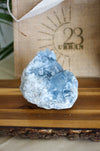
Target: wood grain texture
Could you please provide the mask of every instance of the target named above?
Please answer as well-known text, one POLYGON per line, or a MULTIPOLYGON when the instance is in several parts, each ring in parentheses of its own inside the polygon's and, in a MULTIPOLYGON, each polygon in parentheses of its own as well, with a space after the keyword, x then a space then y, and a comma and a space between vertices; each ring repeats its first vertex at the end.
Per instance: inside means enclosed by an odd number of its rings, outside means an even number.
POLYGON ((79 91, 79 95, 77 100, 74 105, 71 109, 61 110, 47 110, 37 107, 37 106, 27 102, 23 97, 18 87, 18 83, 20 83, 20 80, 15 81, 8 80, 7 83, 8 87, 6 87, 6 83, 4 80, 4 87, 3 84, 3 80, 0 89, 0 126, 4 126, 31 127, 42 127, 51 128, 49 127, 56 128, 73 128, 96 129, 94 128, 99 129, 100 127, 100 79, 78 79, 80 82, 79 91), (14 83, 12 84, 9 83, 14 83))
MULTIPOLYGON (((84 78, 80 77, 82 78, 77 77, 79 85, 79 88, 100 88, 100 78, 84 78)), ((0 88, 18 88, 19 87, 21 82, 20 79, 14 79, 12 80, 0 80, 0 88)))
POLYGON ((20 79, 13 79, 9 80, 0 80, 0 88, 18 88, 20 84, 20 79))
MULTIPOLYGON (((78 91, 79 96, 83 95, 82 96, 84 95, 85 96, 100 96, 100 88, 79 88, 78 91)), ((19 95, 17 96, 22 95, 19 88, 13 88, 15 89, 11 88, 0 88, 0 95, 8 95, 9 96, 16 95, 14 96, 19 95)))

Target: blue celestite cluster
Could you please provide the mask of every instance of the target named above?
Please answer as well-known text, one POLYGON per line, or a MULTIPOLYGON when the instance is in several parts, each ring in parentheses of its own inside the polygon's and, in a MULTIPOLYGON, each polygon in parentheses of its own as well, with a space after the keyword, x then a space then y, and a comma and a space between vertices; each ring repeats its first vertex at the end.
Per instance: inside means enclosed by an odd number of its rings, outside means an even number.
POLYGON ((63 69, 59 63, 57 62, 56 57, 53 51, 47 49, 44 51, 40 51, 37 55, 28 65, 24 70, 22 74, 21 80, 21 84, 20 89, 25 99, 31 103, 43 108, 48 109, 62 109, 71 108, 75 102, 78 96, 78 82, 74 75, 71 72, 64 70, 63 69))

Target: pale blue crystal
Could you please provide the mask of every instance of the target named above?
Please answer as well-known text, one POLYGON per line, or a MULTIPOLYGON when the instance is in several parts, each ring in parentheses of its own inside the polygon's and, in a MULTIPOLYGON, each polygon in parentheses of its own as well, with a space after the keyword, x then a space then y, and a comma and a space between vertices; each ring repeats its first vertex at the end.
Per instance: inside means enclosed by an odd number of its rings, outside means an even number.
POLYGON ((51 51, 48 49, 44 50, 46 51, 40 51, 37 55, 28 65, 24 70, 21 79, 21 84, 20 88, 22 93, 23 93, 24 98, 31 103, 43 108, 48 109, 62 109, 71 108, 75 102, 78 96, 78 82, 74 75, 71 72, 64 70, 63 69, 59 63, 57 62, 56 57, 53 51, 51 51))

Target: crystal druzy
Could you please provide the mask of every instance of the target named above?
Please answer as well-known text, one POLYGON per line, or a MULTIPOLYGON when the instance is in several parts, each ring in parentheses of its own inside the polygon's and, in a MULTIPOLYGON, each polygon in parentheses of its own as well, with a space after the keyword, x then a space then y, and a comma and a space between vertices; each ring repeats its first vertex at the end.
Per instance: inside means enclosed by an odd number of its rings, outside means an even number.
POLYGON ((47 49, 44 51, 40 51, 36 56, 28 65, 24 70, 22 74, 21 80, 21 84, 20 89, 25 99, 31 103, 43 108, 48 109, 62 109, 71 108, 75 102, 78 96, 78 82, 74 75, 70 72, 66 70, 63 70, 63 69, 59 63, 57 62, 56 57, 54 52, 47 49))

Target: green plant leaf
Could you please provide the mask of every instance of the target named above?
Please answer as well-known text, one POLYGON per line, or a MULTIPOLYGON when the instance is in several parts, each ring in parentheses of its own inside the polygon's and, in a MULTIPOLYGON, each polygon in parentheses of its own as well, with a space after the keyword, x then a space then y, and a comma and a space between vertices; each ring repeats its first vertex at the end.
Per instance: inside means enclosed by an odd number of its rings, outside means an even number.
POLYGON ((0 55, 10 48, 11 47, 13 46, 13 42, 10 43, 10 44, 3 48, 2 49, 0 52, 0 55))
POLYGON ((8 9, 2 6, 0 6, 0 10, 4 10, 4 11, 8 12, 8 9))
POLYGON ((0 60, 4 59, 4 58, 10 54, 12 51, 13 53, 13 42, 12 42, 0 51, 0 60))
MULTIPOLYGON (((7 4, 7 0, 0 0, 0 4, 2 5, 3 4, 7 4)), ((10 4, 12 4, 11 1, 12 0, 9 0, 9 4, 11 11, 12 9, 12 5, 10 4)))
POLYGON ((12 24, 6 21, 2 20, 0 20, 0 23, 3 23, 7 25, 12 26, 12 24))
POLYGON ((8 50, 3 54, 0 56, 0 61, 6 57, 13 52, 13 46, 12 48, 8 48, 10 49, 8 50))
POLYGON ((0 3, 6 3, 6 0, 0 0, 0 3))
POLYGON ((0 19, 6 20, 7 21, 12 22, 12 18, 9 14, 1 13, 0 11, 0 19))
MULTIPOLYGON (((6 24, 7 25, 12 26, 12 23, 11 25, 12 21, 12 18, 8 13, 7 7, 6 6, 7 0, 0 0, 0 11, 1 9, 0 14, 0 23, 6 24)), ((12 42, 4 48, 3 47, 0 51, 0 60, 4 59, 7 55, 8 56, 12 51, 13 53, 13 42, 12 42)), ((10 1, 9 5, 11 10, 12 10, 11 0, 10 1)))

